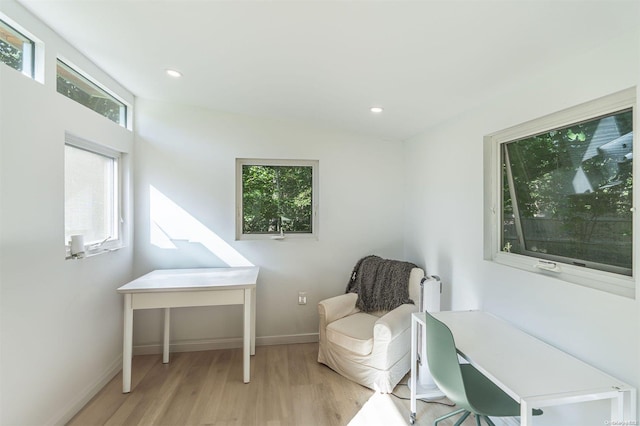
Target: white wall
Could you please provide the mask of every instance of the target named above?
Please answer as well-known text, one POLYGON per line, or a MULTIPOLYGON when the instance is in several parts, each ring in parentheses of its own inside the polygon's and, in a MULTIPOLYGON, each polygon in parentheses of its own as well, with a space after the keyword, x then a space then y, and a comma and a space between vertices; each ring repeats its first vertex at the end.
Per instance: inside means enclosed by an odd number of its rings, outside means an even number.
MULTIPOLYGON (((261 268, 257 292, 257 344, 317 339, 317 302, 321 299, 343 293, 352 268, 358 259, 369 253, 399 259, 403 252, 402 155, 397 144, 316 128, 305 124, 242 116, 189 107, 137 100, 136 176, 135 271, 137 276, 156 268, 226 266, 224 250, 234 251, 261 268), (235 241, 235 158, 254 158, 319 159, 319 239, 235 241), (162 244, 151 240, 151 231, 160 214, 150 201, 151 191, 157 191, 177 207, 174 212, 183 224, 195 220, 207 231, 168 230, 175 248, 162 248, 162 244), (297 306, 298 291, 307 291, 307 305, 297 306), (208 239, 222 239, 222 244, 207 244, 208 239)), ((242 319, 240 307, 228 307, 177 309, 172 314, 172 342, 185 348, 216 347, 223 339, 231 339, 231 345, 240 345, 242 319)), ((156 351, 161 340, 161 320, 158 311, 141 311, 134 314, 134 342, 138 353, 145 350, 156 351)))
MULTIPOLYGON (((490 133, 593 99, 636 85, 640 78, 639 55, 640 37, 636 28, 625 36, 578 56, 568 56, 563 63, 547 64, 509 87, 496 88, 495 96, 480 109, 465 113, 405 142, 407 207, 405 235, 407 259, 426 264, 428 273, 441 275, 445 285, 444 308, 457 310, 477 308, 490 311, 554 345, 637 387, 640 383, 638 322, 639 310, 637 301, 499 265, 483 260, 483 136, 490 133)), ((610 419, 607 403, 594 402, 544 410, 546 415, 536 419, 535 425, 600 426, 610 419)))
POLYGON ((0 11, 19 23, 46 44, 45 85, 32 80, 0 63, 0 315, 0 423, 7 425, 34 425, 62 423, 85 402, 88 395, 120 369, 122 341, 122 299, 114 290, 132 277, 132 245, 119 251, 82 260, 65 260, 64 221, 64 131, 128 152, 133 148, 133 133, 57 93, 55 85, 55 62, 57 54, 62 54, 95 77, 110 85, 131 103, 132 97, 13 1, 3 0, 0 4, 0 11))

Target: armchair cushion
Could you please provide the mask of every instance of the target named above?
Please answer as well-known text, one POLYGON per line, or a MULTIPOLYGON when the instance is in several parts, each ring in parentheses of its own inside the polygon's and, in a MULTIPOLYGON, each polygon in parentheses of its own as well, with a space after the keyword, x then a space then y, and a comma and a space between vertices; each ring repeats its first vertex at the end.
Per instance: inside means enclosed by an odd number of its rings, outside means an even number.
POLYGON ((359 355, 366 355, 370 354, 373 348, 373 335, 374 326, 379 318, 369 314, 360 312, 355 314, 344 317, 329 324, 326 329, 328 341, 359 355))

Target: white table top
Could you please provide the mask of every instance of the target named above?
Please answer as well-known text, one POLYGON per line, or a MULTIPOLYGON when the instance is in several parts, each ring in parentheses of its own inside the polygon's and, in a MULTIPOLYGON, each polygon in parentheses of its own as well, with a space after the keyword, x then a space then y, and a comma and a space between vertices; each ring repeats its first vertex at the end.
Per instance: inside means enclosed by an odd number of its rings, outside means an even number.
POLYGON ((241 288, 252 288, 256 286, 259 267, 248 267, 208 268, 155 270, 132 281, 117 289, 119 293, 161 292, 174 291, 198 291, 216 289, 222 289, 226 287, 241 288))
MULTIPOLYGON (((611 390, 615 387, 622 389, 630 389, 629 385, 532 336, 494 315, 480 311, 461 311, 459 312, 437 312, 432 315, 447 325, 452 331, 459 353, 480 371, 517 401, 552 395, 558 397, 591 393, 611 390)), ((421 316, 424 323, 424 314, 416 313, 421 316)))

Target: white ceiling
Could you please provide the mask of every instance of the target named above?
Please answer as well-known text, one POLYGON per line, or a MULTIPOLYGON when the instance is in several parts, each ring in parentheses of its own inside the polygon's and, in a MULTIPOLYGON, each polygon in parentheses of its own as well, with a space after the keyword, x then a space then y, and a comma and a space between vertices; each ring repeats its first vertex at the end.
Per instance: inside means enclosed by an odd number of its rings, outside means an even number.
POLYGON ((257 1, 155 0, 18 0, 23 5, 138 97, 179 103, 244 114, 306 121, 390 140, 403 140, 446 118, 476 106, 508 84, 567 56, 596 47, 610 38, 625 36, 638 38, 640 2, 607 0, 593 1, 482 1, 257 1), (179 80, 168 78, 163 70, 174 67, 185 75, 179 80), (373 104, 384 107, 384 113, 375 115, 368 111, 373 104))

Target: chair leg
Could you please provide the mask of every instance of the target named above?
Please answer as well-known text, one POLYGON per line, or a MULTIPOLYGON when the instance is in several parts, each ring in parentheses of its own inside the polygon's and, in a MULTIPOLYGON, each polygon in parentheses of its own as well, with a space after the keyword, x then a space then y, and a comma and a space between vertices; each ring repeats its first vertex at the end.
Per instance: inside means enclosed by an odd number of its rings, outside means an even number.
POLYGON ((471 413, 468 411, 466 411, 463 415, 454 425, 454 426, 458 426, 462 425, 462 424, 467 418, 471 413))
POLYGON ((466 412, 463 418, 467 419, 465 418, 468 416, 467 412, 468 411, 463 408, 455 411, 442 416, 434 420, 434 426, 437 426, 439 422, 448 418, 456 415, 460 413, 466 412))
POLYGON ((495 426, 495 423, 493 422, 492 421, 488 416, 483 416, 483 417, 489 426, 495 426))
POLYGON ((481 421, 481 416, 477 414, 474 414, 474 415, 476 421, 476 425, 478 426, 482 426, 481 421))

